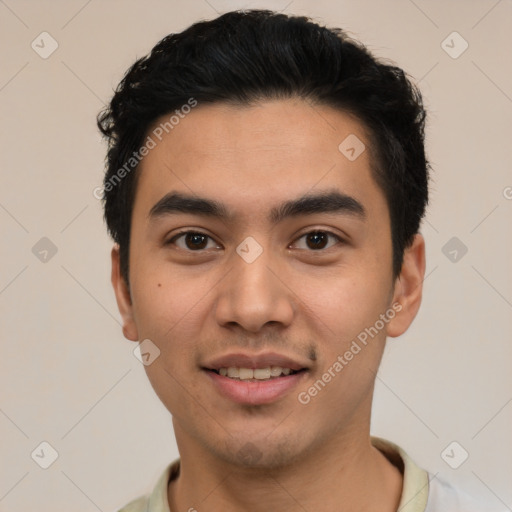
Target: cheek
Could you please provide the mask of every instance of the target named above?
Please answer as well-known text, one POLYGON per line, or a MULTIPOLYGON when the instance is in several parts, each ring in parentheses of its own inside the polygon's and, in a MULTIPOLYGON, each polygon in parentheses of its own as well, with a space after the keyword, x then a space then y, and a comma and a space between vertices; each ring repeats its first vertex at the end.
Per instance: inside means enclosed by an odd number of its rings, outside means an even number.
POLYGON ((178 416, 187 408, 187 401, 195 396, 200 397, 200 392, 195 389, 195 379, 190 378, 197 369, 196 359, 198 343, 204 336, 202 329, 211 310, 210 293, 216 281, 203 273, 192 277, 189 271, 186 276, 177 271, 170 272, 168 267, 154 265, 150 271, 141 276, 134 286, 134 316, 141 339, 149 339, 158 347, 159 355, 151 365, 145 366, 146 373, 154 390, 164 404, 178 416), (183 393, 185 387, 187 392, 183 393))
POLYGON ((300 302, 305 308, 304 314, 318 321, 319 328, 330 338, 335 339, 334 348, 339 349, 354 338, 367 327, 373 325, 379 317, 387 308, 387 294, 389 286, 375 273, 366 269, 345 274, 342 268, 321 280, 312 279, 310 283, 308 277, 302 277, 299 296, 300 302))
POLYGON ((325 420, 340 429, 343 421, 348 421, 359 408, 361 404, 371 401, 373 385, 385 344, 385 332, 380 315, 388 311, 384 283, 377 283, 375 277, 354 274, 350 277, 327 280, 330 286, 324 286, 320 291, 309 296, 302 295, 301 299, 311 308, 309 316, 317 321, 318 371, 306 387, 301 390, 302 405, 308 400, 304 410, 309 412, 311 421, 318 422, 318 429, 325 420), (330 411, 330 419, 326 419, 325 411, 330 411))
POLYGON ((200 334, 200 327, 204 322, 204 299, 211 287, 205 279, 184 278, 174 273, 172 277, 160 272, 156 266, 148 273, 134 287, 134 309, 138 330, 142 337, 149 339, 158 347, 159 355, 152 364, 144 367, 148 378, 155 392, 160 399, 173 414, 181 417, 190 405, 190 401, 196 396, 199 400, 200 394, 195 388, 195 383, 191 376, 195 369, 195 352, 200 334))
POLYGON ((197 316, 202 309, 202 304, 214 286, 214 280, 209 278, 206 272, 181 272, 175 267, 171 269, 169 263, 147 265, 141 273, 141 267, 132 284, 132 293, 134 314, 139 332, 146 337, 164 341, 170 336, 176 336, 176 332, 190 332, 191 327, 198 324, 197 316))

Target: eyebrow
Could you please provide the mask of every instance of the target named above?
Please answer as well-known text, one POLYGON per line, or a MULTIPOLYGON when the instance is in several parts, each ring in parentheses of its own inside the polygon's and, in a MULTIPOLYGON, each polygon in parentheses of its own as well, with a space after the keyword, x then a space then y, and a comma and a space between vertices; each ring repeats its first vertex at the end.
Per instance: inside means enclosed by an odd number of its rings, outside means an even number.
MULTIPOLYGON (((288 218, 321 213, 332 213, 351 216, 365 221, 367 213, 363 205, 353 197, 335 190, 331 190, 315 194, 307 194, 296 199, 287 201, 271 209, 268 218, 271 223, 276 224, 288 218)), ((169 215, 183 213, 221 219, 225 221, 233 220, 236 216, 224 204, 212 199, 190 195, 179 192, 170 192, 160 199, 151 209, 149 213, 149 218, 154 219, 169 215)))

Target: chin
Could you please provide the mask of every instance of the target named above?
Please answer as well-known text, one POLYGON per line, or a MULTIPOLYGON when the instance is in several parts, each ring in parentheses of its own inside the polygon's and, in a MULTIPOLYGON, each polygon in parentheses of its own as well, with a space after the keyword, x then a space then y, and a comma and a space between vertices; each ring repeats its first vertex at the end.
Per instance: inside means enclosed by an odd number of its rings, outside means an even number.
POLYGON ((280 439, 270 439, 264 436, 245 436, 241 439, 236 439, 231 437, 225 441, 224 450, 220 451, 219 448, 222 444, 218 444, 210 447, 216 456, 224 460, 226 463, 246 469, 263 469, 267 470, 277 469, 291 465, 299 459, 303 451, 296 441, 287 436, 280 439))

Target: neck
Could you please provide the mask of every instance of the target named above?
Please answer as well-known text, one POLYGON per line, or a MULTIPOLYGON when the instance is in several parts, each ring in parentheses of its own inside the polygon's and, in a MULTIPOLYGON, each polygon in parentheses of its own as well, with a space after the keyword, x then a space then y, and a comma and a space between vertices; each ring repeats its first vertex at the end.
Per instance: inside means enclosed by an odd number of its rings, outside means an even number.
MULTIPOLYGON (((231 512, 246 510, 266 512, 270 509, 290 512, 298 509, 313 510, 321 508, 326 512, 339 510, 341 505, 346 510, 361 512, 379 510, 383 512, 396 512, 402 491, 402 476, 398 469, 389 462, 383 454, 371 445, 369 432, 359 432, 345 433, 313 452, 306 454, 292 464, 277 468, 243 468, 227 463, 208 453, 201 447, 191 442, 180 447, 180 473, 178 478, 169 484, 168 495, 171 512, 186 510, 201 510, 231 512)), ((182 432, 175 426, 178 442, 182 432)))

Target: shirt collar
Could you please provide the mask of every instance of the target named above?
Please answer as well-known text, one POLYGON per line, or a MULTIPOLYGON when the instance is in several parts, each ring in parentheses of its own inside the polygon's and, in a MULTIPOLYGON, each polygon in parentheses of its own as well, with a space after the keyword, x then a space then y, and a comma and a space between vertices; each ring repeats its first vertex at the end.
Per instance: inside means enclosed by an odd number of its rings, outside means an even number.
POLYGON ((403 484, 402 493, 397 512, 424 512, 427 504, 429 491, 429 483, 428 472, 417 466, 404 450, 397 445, 384 439, 376 437, 371 437, 372 445, 384 454, 390 461, 400 469, 403 475, 403 484))
MULTIPOLYGON (((429 489, 429 484, 428 473, 416 465, 406 452, 397 445, 384 439, 376 437, 371 438, 372 445, 384 454, 389 461, 399 468, 403 475, 403 486, 401 499, 398 508, 397 512, 424 512, 427 504, 429 489)), ((171 512, 168 503, 168 484, 171 479, 175 479, 179 473, 179 459, 167 466, 149 497, 147 508, 145 512, 171 512)))

